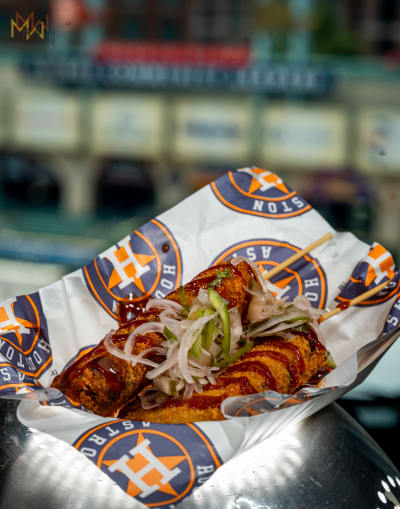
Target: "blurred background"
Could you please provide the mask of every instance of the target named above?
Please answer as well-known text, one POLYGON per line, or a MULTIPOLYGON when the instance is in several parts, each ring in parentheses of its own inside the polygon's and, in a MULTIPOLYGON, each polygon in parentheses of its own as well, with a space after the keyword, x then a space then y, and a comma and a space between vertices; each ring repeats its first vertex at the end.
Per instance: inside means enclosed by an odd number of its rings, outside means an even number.
MULTIPOLYGON (((351 231, 364 240, 381 242, 399 261, 400 241, 400 2, 393 0, 0 0, 0 299, 34 291, 92 260, 97 254, 151 218, 230 169, 252 165, 269 168, 278 173, 338 229, 351 231)), ((400 427, 400 347, 394 346, 366 382, 341 402, 377 440, 400 468, 400 446, 396 437, 400 427)))

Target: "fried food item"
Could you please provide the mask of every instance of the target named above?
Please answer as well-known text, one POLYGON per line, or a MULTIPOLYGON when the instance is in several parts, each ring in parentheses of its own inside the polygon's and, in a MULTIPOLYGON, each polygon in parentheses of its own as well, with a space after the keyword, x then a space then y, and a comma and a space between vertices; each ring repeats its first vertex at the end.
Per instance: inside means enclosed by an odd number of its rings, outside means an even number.
MULTIPOLYGON (((74 401, 83 405, 86 409, 103 416, 115 416, 120 408, 135 394, 142 389, 145 382, 145 375, 148 369, 146 365, 139 363, 134 367, 129 363, 113 355, 107 350, 104 338, 98 345, 83 356, 76 360, 53 380, 52 387, 56 388, 74 401)), ((149 321, 158 319, 158 313, 143 313, 142 315, 121 326, 112 336, 112 342, 123 351, 128 335, 138 326, 149 321)), ((136 355, 146 349, 157 345, 162 339, 162 334, 152 332, 137 337, 132 349, 132 354, 136 355)), ((149 359, 156 359, 156 355, 149 355, 149 359)))
MULTIPOLYGON (((134 367, 127 361, 112 354, 107 348, 104 339, 97 346, 76 361, 53 379, 52 387, 58 389, 71 399, 81 404, 88 410, 105 417, 116 416, 120 408, 135 397, 148 382, 146 375, 150 367, 138 362, 134 367)), ((247 311, 249 303, 249 295, 245 290, 254 274, 247 263, 242 262, 235 266, 228 262, 206 269, 183 287, 169 294, 167 298, 176 302, 190 306, 198 294, 200 288, 206 289, 212 282, 216 282, 213 287, 227 302, 228 308, 236 306, 243 316, 247 315, 247 311), (221 277, 228 269, 229 277, 221 277)), ((122 352, 128 337, 139 325, 149 322, 159 321, 159 310, 155 309, 149 313, 144 311, 128 322, 121 325, 119 329, 111 335, 111 341, 122 352)), ((162 333, 148 332, 135 338, 131 354, 136 355, 151 347, 157 346, 164 339, 162 333)), ((157 356, 153 352, 144 356, 151 360, 157 360, 157 356)))
POLYGON ((317 373, 324 364, 326 359, 326 350, 312 333, 297 333, 293 338, 285 340, 276 337, 268 339, 260 338, 251 349, 238 360, 223 370, 217 379, 217 384, 209 384, 205 386, 202 393, 194 393, 190 399, 169 399, 154 409, 142 409, 138 399, 128 405, 120 411, 119 417, 128 419, 162 423, 181 423, 197 421, 216 420, 224 419, 220 406, 223 400, 229 397, 249 394, 271 390, 289 394, 295 392, 317 373))
MULTIPOLYGON (((256 278, 251 268, 246 262, 241 262, 235 266, 228 262, 213 266, 203 271, 199 274, 191 281, 184 285, 186 304, 190 307, 197 296, 199 292, 200 288, 207 289, 210 284, 218 278, 218 274, 224 273, 227 269, 232 277, 221 277, 219 284, 215 284, 215 290, 228 302, 228 308, 237 307, 243 318, 247 313, 250 297, 246 289, 249 286, 250 278, 256 278)), ((178 289, 168 295, 167 298, 175 301, 181 303, 181 291, 178 289)))

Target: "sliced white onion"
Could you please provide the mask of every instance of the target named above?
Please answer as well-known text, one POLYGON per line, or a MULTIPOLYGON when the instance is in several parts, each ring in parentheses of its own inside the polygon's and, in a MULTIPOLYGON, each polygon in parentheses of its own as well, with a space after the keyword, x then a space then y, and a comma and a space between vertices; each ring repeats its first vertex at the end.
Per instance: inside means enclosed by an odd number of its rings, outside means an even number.
POLYGON ((281 316, 274 316, 263 322, 251 330, 252 334, 254 332, 256 333, 270 328, 280 323, 284 323, 288 322, 291 327, 294 321, 301 320, 301 324, 302 323, 310 321, 310 317, 303 312, 299 311, 294 311, 292 312, 288 312, 281 316))
POLYGON ((194 384, 192 383, 190 383, 185 386, 184 391, 182 397, 183 400, 188 399, 192 396, 194 389, 194 384))
POLYGON ((170 391, 171 383, 175 381, 171 378, 166 376, 161 375, 153 379, 153 387, 165 393, 166 394, 170 395, 170 391))
POLYGON ((176 345, 175 347, 168 352, 169 356, 165 361, 158 365, 154 366, 156 368, 153 370, 149 371, 146 375, 147 378, 151 380, 160 375, 169 369, 176 364, 178 357, 178 349, 176 345))
POLYGON ((274 335, 277 331, 278 332, 285 330, 294 328, 305 323, 304 320, 300 320, 289 323, 284 322, 277 325, 271 329, 266 330, 258 332, 253 331, 245 336, 248 338, 261 337, 265 337, 270 335, 274 335))
MULTIPOLYGON (((109 353, 130 363, 134 366, 139 362, 149 366, 155 368, 160 365, 148 359, 141 357, 149 351, 143 351, 138 355, 131 355, 133 354, 127 355, 121 350, 113 344, 112 339, 112 335, 108 335, 104 340, 104 345, 106 349, 109 353)), ((154 350, 152 348, 146 350, 154 350)))
POLYGON ((239 263, 243 261, 247 263, 253 270, 256 276, 258 281, 262 288, 265 293, 269 292, 268 288, 267 287, 267 283, 264 279, 258 266, 253 262, 247 258, 242 256, 238 256, 233 258, 232 257, 231 264, 235 266, 239 264, 239 263))
POLYGON ((309 312, 313 317, 313 315, 320 316, 325 313, 325 311, 313 307, 310 302, 307 298, 306 296, 299 294, 301 295, 298 295, 294 298, 293 303, 298 309, 303 310, 309 312))
POLYGON ((106 335, 103 341, 104 341, 104 345, 107 351, 114 356, 127 361, 129 362, 130 360, 130 356, 128 356, 112 342, 113 331, 112 331, 106 335))
POLYGON ((202 348, 200 354, 201 355, 197 358, 191 355, 190 354, 188 359, 190 363, 194 366, 199 367, 209 367, 213 365, 213 356, 206 350, 202 348))
POLYGON ((177 312, 182 312, 184 308, 183 307, 182 305, 172 300, 168 299, 161 298, 157 298, 155 299, 151 299, 147 302, 145 310, 148 311, 151 309, 164 309, 168 310, 169 309, 173 310, 177 312))
POLYGON ((149 409, 157 407, 166 399, 166 395, 152 387, 148 387, 142 391, 141 396, 140 394, 141 405, 143 409, 149 409))
POLYGON ((236 348, 237 344, 241 337, 243 333, 242 323, 240 314, 237 308, 236 307, 229 309, 230 325, 231 329, 231 333, 230 352, 231 354, 236 348))
POLYGON ((199 291, 197 298, 203 304, 209 306, 210 304, 208 292, 208 290, 203 288, 200 288, 199 291))
POLYGON ((204 325, 209 321, 213 319, 218 315, 215 312, 214 314, 201 317, 196 320, 192 321, 192 323, 185 332, 182 337, 180 342, 178 354, 178 363, 182 376, 189 384, 193 384, 194 380, 189 371, 187 359, 189 351, 196 339, 204 325))
POLYGON ((135 338, 139 335, 143 335, 147 333, 154 332, 163 333, 163 325, 159 322, 148 322, 139 326, 132 331, 129 335, 127 339, 125 344, 124 351, 125 355, 130 355, 131 353, 135 338))

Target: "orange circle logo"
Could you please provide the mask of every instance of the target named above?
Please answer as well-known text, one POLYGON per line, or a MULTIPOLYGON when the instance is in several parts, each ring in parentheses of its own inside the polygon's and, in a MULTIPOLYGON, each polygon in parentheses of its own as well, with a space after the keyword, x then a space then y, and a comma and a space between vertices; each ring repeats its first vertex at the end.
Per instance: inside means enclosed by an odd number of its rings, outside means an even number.
MULTIPOLYGON (((291 301, 298 294, 304 294, 314 307, 323 309, 325 305, 327 289, 327 280, 324 272, 318 261, 308 253, 275 276, 270 279, 269 286, 271 292, 281 298, 288 296, 291 301)), ((259 267, 261 272, 268 271, 302 249, 290 243, 271 239, 254 239, 235 244, 224 251, 216 257, 212 264, 220 263, 236 256, 244 256, 255 262, 259 267)))
POLYGON ((227 207, 238 212, 253 215, 269 218, 276 219, 290 218, 304 213, 311 209, 311 206, 291 189, 275 174, 270 171, 259 168, 254 167, 250 168, 243 168, 227 174, 212 183, 211 187, 215 195, 220 202, 227 207))
POLYGON ((89 458, 104 472, 129 494, 150 507, 160 507, 176 503, 191 493, 193 489, 201 484, 220 466, 221 462, 212 445, 205 435, 193 424, 168 425, 121 420, 117 420, 95 427, 87 432, 75 442, 74 446, 89 458))

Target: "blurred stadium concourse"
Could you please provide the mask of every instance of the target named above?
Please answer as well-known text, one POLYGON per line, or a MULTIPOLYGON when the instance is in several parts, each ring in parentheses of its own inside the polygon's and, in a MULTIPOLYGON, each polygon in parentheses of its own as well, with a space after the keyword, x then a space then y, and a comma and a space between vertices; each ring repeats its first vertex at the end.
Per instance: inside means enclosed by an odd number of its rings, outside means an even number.
MULTIPOLYGON (((0 0, 0 299, 33 291, 81 266, 146 221, 231 168, 254 165, 276 171, 339 230, 348 230, 367 241, 379 241, 400 259, 400 2, 391 0, 0 0)), ((342 403, 375 436, 400 467, 400 450, 394 450, 391 442, 400 422, 400 377, 399 373, 400 347, 394 346, 367 381, 342 403)))

